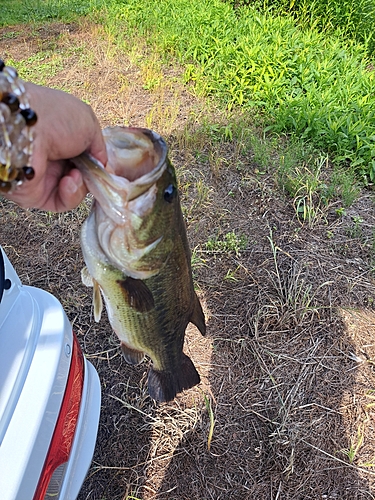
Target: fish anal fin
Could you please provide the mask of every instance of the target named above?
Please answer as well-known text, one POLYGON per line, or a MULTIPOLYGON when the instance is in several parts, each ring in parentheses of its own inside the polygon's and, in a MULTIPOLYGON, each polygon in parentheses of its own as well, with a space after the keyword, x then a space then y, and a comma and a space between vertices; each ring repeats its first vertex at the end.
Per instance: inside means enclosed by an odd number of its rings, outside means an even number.
POLYGON ((203 336, 206 334, 206 327, 204 314, 199 300, 197 295, 194 292, 194 306, 192 314, 190 318, 190 322, 194 324, 199 330, 203 336))
POLYGON ((136 365, 140 363, 141 363, 144 358, 144 353, 141 351, 139 351, 129 347, 126 343, 122 342, 121 342, 120 346, 122 353, 123 356, 126 362, 132 365, 136 365))
POLYGON ((120 287, 125 300, 128 305, 132 308, 140 312, 144 313, 149 311, 155 307, 154 300, 152 293, 147 286, 142 280, 136 279, 127 276, 124 280, 116 280, 120 287))
POLYGON ((99 285, 93 278, 93 301, 94 315, 94 319, 97 323, 98 322, 100 321, 103 308, 103 304, 99 285))
POLYGON ((180 365, 176 369, 174 372, 156 370, 151 367, 148 376, 148 387, 150 396, 157 401, 162 402, 167 402, 173 400, 176 395, 186 389, 189 389, 196 385, 200 382, 200 377, 193 363, 189 357, 182 353, 180 365))

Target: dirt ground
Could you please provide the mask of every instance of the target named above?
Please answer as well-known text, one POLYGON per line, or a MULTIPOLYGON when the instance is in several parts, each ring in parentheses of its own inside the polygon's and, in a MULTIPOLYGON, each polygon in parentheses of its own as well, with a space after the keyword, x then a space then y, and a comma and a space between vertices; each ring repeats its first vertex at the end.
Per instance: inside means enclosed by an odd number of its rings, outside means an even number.
POLYGON ((282 194, 275 180, 275 164, 260 168, 251 150, 243 152, 235 142, 213 142, 200 129, 203 104, 178 82, 178 69, 168 68, 163 83, 150 89, 151 76, 128 54, 109 54, 112 46, 96 27, 56 24, 37 29, 17 27, 0 31, 0 53, 3 58, 18 61, 45 51, 43 63, 63 52, 65 65, 46 78, 47 83, 73 92, 93 105, 103 126, 110 124, 151 126, 166 137, 177 172, 193 259, 194 279, 207 318, 207 334, 204 339, 193 325, 188 326, 185 348, 203 378, 200 385, 178 396, 172 403, 157 404, 148 397, 146 378, 148 362, 131 368, 122 357, 106 316, 97 324, 93 319, 90 291, 79 280, 83 263, 79 240, 80 226, 88 214, 90 199, 68 214, 54 214, 19 208, 3 198, 0 203, 0 241, 24 284, 45 288, 61 301, 73 325, 84 352, 99 373, 102 387, 102 407, 96 451, 78 500, 167 499, 352 500, 375 499, 375 437, 374 433, 375 373, 374 201, 372 191, 363 191, 358 200, 339 217, 335 205, 323 208, 320 218, 309 227, 297 220, 292 200, 282 194), (246 248, 207 249, 206 241, 215 238, 224 242, 226 234, 246 235, 246 248), (210 412, 215 423, 209 448, 210 412))

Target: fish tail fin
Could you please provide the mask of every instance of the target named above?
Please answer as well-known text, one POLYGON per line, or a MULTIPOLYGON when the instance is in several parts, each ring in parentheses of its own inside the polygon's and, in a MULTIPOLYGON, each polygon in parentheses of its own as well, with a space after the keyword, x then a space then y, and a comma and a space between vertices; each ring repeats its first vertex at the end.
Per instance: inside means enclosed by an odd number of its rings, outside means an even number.
POLYGON ((177 393, 181 392, 186 389, 192 388, 200 382, 200 377, 193 363, 189 357, 182 353, 181 364, 175 372, 159 371, 152 368, 150 369, 148 377, 148 387, 150 396, 157 401, 162 402, 167 402, 173 400, 177 393))
POLYGON ((204 314, 199 300, 197 295, 195 293, 194 295, 194 307, 193 312, 190 318, 190 322, 194 324, 199 330, 203 336, 206 334, 206 327, 204 314))

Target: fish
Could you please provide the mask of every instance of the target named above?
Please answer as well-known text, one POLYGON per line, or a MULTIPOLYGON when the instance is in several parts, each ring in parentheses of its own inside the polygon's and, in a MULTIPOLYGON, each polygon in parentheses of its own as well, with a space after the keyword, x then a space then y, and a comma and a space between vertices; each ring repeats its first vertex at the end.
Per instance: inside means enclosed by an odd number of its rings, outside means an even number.
POLYGON ((94 198, 91 210, 81 229, 81 247, 86 266, 81 272, 84 285, 93 287, 93 305, 95 322, 100 320, 103 308, 103 298, 111 327, 119 338, 122 354, 126 361, 133 365, 139 364, 147 354, 152 361, 148 374, 148 392, 155 401, 164 402, 173 400, 177 394, 200 383, 200 376, 191 359, 183 351, 185 331, 191 321, 205 336, 206 324, 202 307, 194 288, 191 265, 191 253, 182 212, 175 170, 168 157, 168 146, 160 135, 150 129, 115 126, 102 129, 109 160, 105 167, 96 159, 85 153, 73 159, 75 166, 81 171, 84 182, 94 198))

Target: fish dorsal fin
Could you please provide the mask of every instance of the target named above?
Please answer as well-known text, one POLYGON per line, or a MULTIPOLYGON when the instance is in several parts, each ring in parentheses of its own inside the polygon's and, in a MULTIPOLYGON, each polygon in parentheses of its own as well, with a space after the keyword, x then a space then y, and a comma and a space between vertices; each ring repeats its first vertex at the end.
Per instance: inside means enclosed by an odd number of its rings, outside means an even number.
POLYGON ((94 319, 97 323, 98 322, 100 321, 103 308, 103 304, 99 285, 93 278, 93 301, 94 315, 94 319))
POLYGON ((122 342, 121 343, 120 347, 121 347, 122 354, 126 362, 132 365, 136 365, 140 363, 141 363, 144 358, 144 353, 140 351, 130 348, 126 343, 122 342))
POLYGON ((152 293, 147 286, 142 280, 135 279, 127 276, 124 280, 116 280, 121 289, 121 291, 126 302, 130 307, 142 313, 148 312, 155 307, 154 300, 152 293))
POLYGON ((192 323, 198 328, 202 335, 205 335, 206 331, 206 327, 204 314, 199 300, 195 292, 194 294, 194 308, 192 314, 190 318, 190 322, 192 323))

